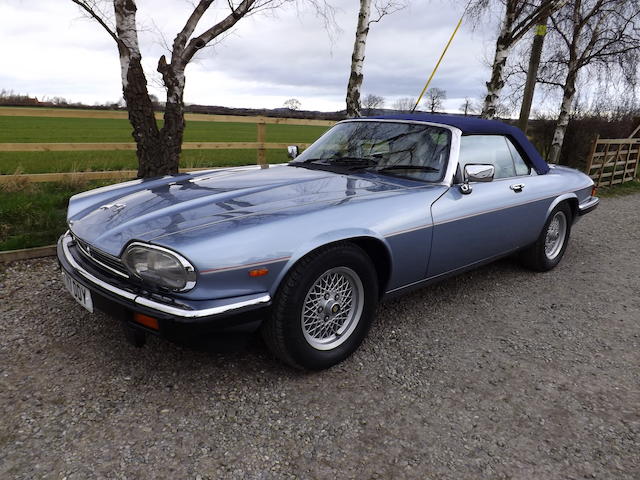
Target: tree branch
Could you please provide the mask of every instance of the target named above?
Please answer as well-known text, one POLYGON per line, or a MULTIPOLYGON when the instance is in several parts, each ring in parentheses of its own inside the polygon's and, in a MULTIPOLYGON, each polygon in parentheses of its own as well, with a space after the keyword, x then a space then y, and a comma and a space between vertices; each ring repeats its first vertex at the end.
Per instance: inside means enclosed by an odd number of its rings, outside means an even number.
POLYGON ((228 16, 200 35, 191 39, 180 56, 180 64, 185 67, 193 57, 197 51, 204 47, 215 38, 231 28, 243 17, 253 10, 257 0, 243 0, 238 6, 233 8, 231 12, 228 16))
POLYGON ((173 43, 172 54, 172 62, 180 58, 182 54, 187 42, 193 33, 197 25, 210 6, 211 6, 214 0, 200 0, 188 19, 183 28, 176 36, 173 43))
POLYGON ((544 3, 526 17, 517 25, 513 29, 512 42, 515 43, 521 39, 533 26, 542 22, 542 20, 549 16, 554 12, 561 8, 566 4, 568 0, 561 0, 559 1, 548 1, 544 3))
POLYGON ((399 11, 407 7, 406 3, 396 1, 392 0, 389 0, 382 4, 377 3, 373 4, 377 14, 377 16, 374 20, 369 20, 368 24, 369 26, 373 23, 379 23, 384 16, 390 15, 399 11))
POLYGON ((80 0, 70 0, 77 5, 82 9, 91 17, 99 23, 107 32, 119 46, 122 46, 122 43, 112 28, 108 26, 104 19, 99 15, 95 8, 95 4, 91 5, 86 1, 80 0))

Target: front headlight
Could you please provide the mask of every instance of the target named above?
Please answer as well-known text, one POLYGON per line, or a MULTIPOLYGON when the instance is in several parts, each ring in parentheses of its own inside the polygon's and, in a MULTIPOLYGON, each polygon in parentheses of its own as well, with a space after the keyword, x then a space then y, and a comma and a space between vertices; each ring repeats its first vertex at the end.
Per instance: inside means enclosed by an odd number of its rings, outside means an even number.
POLYGON ((142 280, 154 285, 175 291, 185 291, 194 287, 196 278, 195 269, 185 258, 170 250, 159 247, 137 243, 131 243, 122 256, 122 261, 132 274, 142 280))

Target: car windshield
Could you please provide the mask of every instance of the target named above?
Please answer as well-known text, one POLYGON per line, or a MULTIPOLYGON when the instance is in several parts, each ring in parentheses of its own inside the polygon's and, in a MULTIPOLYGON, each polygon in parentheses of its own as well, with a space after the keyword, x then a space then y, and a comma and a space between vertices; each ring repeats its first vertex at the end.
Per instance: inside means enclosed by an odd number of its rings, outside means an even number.
POLYGON ((399 176, 416 180, 435 182, 442 180, 447 165, 450 147, 451 135, 448 129, 430 125, 394 122, 370 121, 352 121, 338 124, 326 133, 303 153, 289 164, 293 166, 334 170, 340 171, 364 169, 386 175, 399 176))

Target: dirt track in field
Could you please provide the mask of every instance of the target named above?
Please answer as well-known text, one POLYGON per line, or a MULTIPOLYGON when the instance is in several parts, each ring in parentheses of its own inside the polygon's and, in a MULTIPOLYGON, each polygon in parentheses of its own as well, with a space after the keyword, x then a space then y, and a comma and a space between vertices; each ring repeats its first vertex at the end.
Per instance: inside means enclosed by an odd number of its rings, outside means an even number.
POLYGON ((640 195, 609 199, 575 226, 566 256, 556 270, 542 275, 522 270, 513 260, 506 260, 383 305, 369 338, 352 358, 328 371, 311 374, 296 372, 275 362, 258 342, 244 353, 216 354, 191 351, 153 338, 142 351, 125 344, 118 322, 105 316, 85 313, 62 289, 54 259, 14 263, 0 270, 0 479, 125 479, 150 478, 193 479, 368 478, 465 479, 640 479, 640 195))

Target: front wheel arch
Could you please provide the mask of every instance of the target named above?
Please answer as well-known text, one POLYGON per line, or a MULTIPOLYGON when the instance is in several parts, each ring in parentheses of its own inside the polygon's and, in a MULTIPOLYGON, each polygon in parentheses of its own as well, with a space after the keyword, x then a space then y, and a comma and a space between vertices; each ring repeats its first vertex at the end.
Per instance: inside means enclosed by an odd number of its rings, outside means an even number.
POLYGON ((384 241, 377 237, 366 235, 361 235, 342 238, 318 245, 298 255, 292 256, 287 265, 282 271, 274 283, 271 293, 273 297, 281 287, 283 280, 291 269, 297 264, 305 258, 316 253, 321 250, 334 245, 342 243, 351 243, 362 249, 367 255, 371 261, 376 271, 379 296, 379 300, 384 295, 391 277, 392 267, 393 263, 390 248, 384 241))

